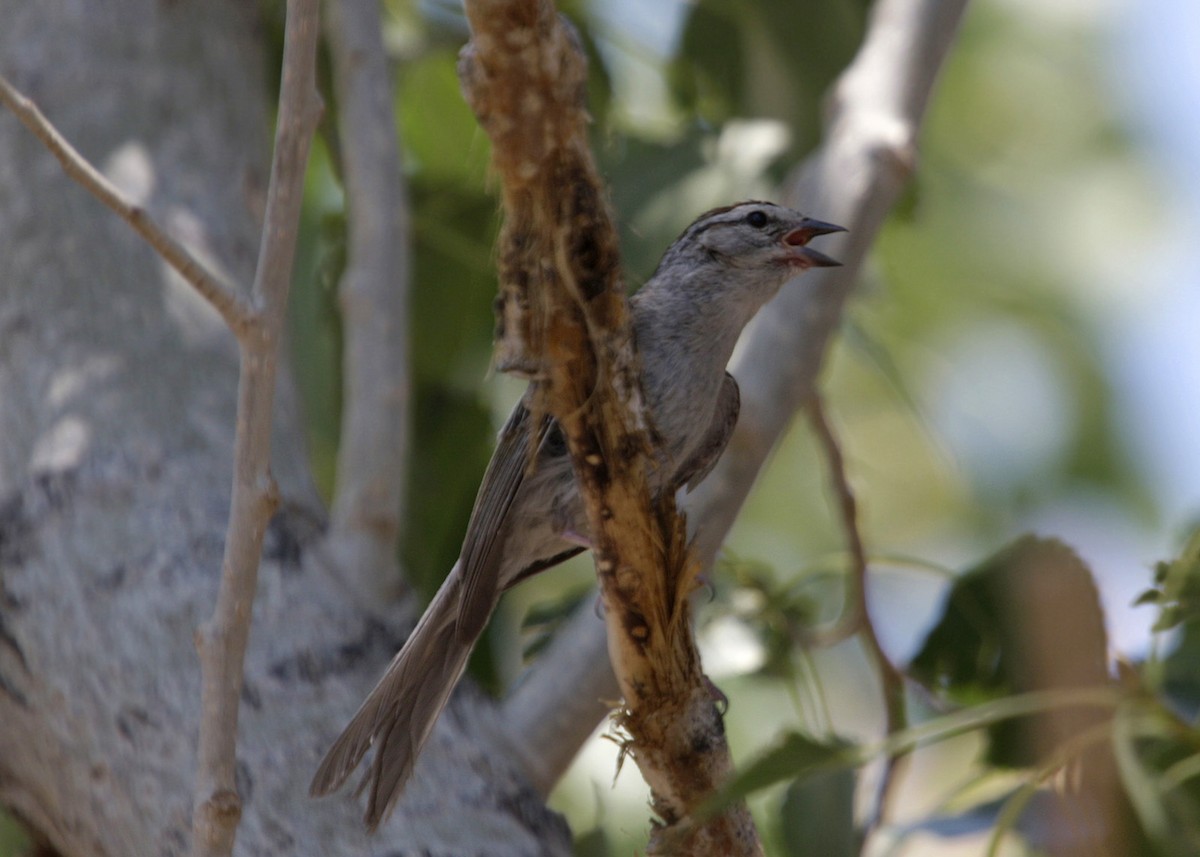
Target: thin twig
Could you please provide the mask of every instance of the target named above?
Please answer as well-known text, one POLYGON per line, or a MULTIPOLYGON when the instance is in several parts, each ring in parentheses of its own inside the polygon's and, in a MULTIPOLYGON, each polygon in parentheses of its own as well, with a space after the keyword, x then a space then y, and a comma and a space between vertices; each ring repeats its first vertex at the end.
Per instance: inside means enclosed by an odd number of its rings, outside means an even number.
MULTIPOLYGON (((844 457, 833 429, 826 416, 820 393, 813 395, 808 404, 809 419, 827 461, 831 486, 836 499, 851 559, 850 594, 844 620, 839 623, 861 635, 868 652, 876 663, 884 702, 886 736, 895 734, 907 726, 904 679, 882 647, 870 615, 867 592, 868 560, 858 521, 857 502, 846 473, 844 457)), ((877 784, 875 805, 866 825, 868 834, 884 820, 899 758, 890 755, 883 762, 884 768, 877 784)))
POLYGON ((809 401, 807 409, 811 425, 824 454, 828 467, 830 484, 833 490, 851 561, 851 572, 847 605, 837 625, 846 627, 845 636, 839 635, 837 641, 861 631, 874 638, 873 629, 863 628, 871 624, 867 602, 867 583, 868 559, 858 523, 857 501, 846 474, 844 457, 839 443, 827 418, 821 396, 817 393, 809 401))
POLYGON ((74 148, 48 120, 33 101, 13 87, 8 80, 0 75, 0 99, 60 162, 65 173, 129 223, 158 253, 172 267, 209 302, 239 339, 246 335, 253 324, 254 310, 233 286, 222 280, 185 247, 168 234, 142 207, 133 203, 74 148))
POLYGON ((408 454, 410 385, 408 347, 408 300, 411 263, 408 210, 378 0, 331 0, 324 5, 338 106, 337 117, 343 175, 347 194, 348 258, 339 293, 345 334, 342 417, 336 483, 325 550, 340 579, 347 581, 363 604, 392 604, 400 582, 396 559, 408 454))
POLYGON ((264 534, 278 500, 270 468, 270 440, 276 369, 285 318, 309 146, 322 109, 315 82, 315 62, 319 23, 317 0, 288 0, 280 100, 267 207, 252 297, 261 312, 254 320, 252 334, 240 339, 241 353, 234 460, 234 480, 220 584, 214 614, 195 634, 202 674, 202 705, 193 814, 192 857, 224 857, 231 854, 242 807, 235 780, 237 722, 246 651, 264 534))

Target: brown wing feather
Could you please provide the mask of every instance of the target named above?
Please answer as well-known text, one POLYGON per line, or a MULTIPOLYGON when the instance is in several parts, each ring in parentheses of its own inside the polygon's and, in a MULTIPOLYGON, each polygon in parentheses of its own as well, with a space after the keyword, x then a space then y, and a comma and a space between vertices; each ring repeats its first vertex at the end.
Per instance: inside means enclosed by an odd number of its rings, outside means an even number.
POLYGON ((488 620, 499 596, 498 568, 507 534, 506 519, 531 464, 530 448, 539 449, 553 423, 552 417, 544 416, 533 426, 530 412, 523 402, 515 407, 499 436, 496 449, 483 478, 468 525, 461 556, 463 580, 458 621, 459 639, 475 639, 488 620))
POLYGON ((410 776, 419 753, 466 665, 474 640, 464 644, 457 639, 455 629, 459 590, 459 565, 451 572, 401 650, 324 757, 309 788, 313 796, 325 795, 339 788, 373 746, 377 753, 361 788, 370 787, 370 799, 365 819, 372 830, 385 818, 410 776))
POLYGON ((740 392, 734 377, 726 371, 722 386, 708 430, 692 454, 681 466, 675 475, 675 485, 686 485, 689 492, 702 482, 713 469, 726 447, 736 425, 740 410, 740 392))

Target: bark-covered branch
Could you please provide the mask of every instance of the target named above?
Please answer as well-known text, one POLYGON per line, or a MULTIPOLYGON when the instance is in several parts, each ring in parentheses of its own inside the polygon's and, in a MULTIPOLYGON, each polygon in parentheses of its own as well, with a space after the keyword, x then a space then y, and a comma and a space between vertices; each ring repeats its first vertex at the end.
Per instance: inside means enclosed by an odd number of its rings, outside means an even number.
MULTIPOLYGON (((821 146, 797 171, 783 192, 786 203, 848 227, 848 233, 828 238, 843 267, 809 271, 800 287, 786 287, 750 324, 732 368, 741 388, 741 411, 736 431, 719 465, 688 500, 693 547, 702 566, 711 565, 765 461, 798 409, 813 396, 819 370, 858 274, 879 229, 916 166, 917 142, 925 108, 965 7, 967 0, 878 0, 861 49, 836 84, 821 146)), ((558 779, 601 715, 596 701, 614 694, 613 675, 595 667, 582 675, 574 671, 579 663, 596 665, 606 645, 603 630, 582 613, 541 656, 531 675, 505 704, 511 742, 544 789, 558 779), (576 717, 545 718, 543 712, 563 709, 591 718, 584 726, 576 717)))
POLYGON ((362 604, 391 604, 400 584, 396 555, 408 454, 410 383, 408 344, 408 300, 411 263, 408 210, 392 101, 390 76, 383 41, 379 0, 330 0, 325 6, 336 93, 339 145, 346 198, 348 232, 348 259, 339 292, 345 342, 342 415, 336 483, 324 553, 339 577, 347 582, 362 604))
POLYGON ((691 629, 689 600, 696 568, 687 550, 684 528, 671 496, 653 497, 647 483, 648 440, 639 387, 639 370, 619 265, 617 237, 588 145, 585 96, 586 64, 575 39, 548 0, 475 1, 466 3, 473 38, 461 56, 460 73, 466 98, 493 142, 493 161, 502 187, 505 221, 499 240, 498 366, 530 377, 537 395, 533 403, 553 415, 563 430, 583 497, 608 628, 608 650, 625 702, 619 720, 628 737, 625 748, 651 787, 653 808, 661 820, 650 851, 730 855, 761 853, 757 833, 744 805, 699 825, 692 817, 699 804, 729 776, 731 764, 720 715, 702 673, 691 629))
MULTIPOLYGON (((874 662, 879 679, 885 714, 884 728, 888 736, 906 727, 905 692, 903 676, 891 661, 881 643, 870 615, 868 601, 868 564, 867 551, 859 527, 858 504, 850 484, 840 443, 827 415, 820 395, 815 393, 808 403, 809 422, 826 459, 832 496, 838 507, 850 560, 847 603, 830 636, 834 641, 853 634, 860 634, 865 650, 874 662)), ((876 787, 876 799, 865 825, 867 835, 884 820, 898 762, 895 757, 887 757, 876 787)))
POLYGON ((270 470, 272 421, 278 359, 283 336, 309 147, 323 108, 316 87, 316 54, 319 29, 318 0, 288 0, 278 116, 265 219, 252 294, 256 312, 246 336, 240 338, 240 364, 234 457, 234 479, 218 597, 212 617, 198 629, 196 640, 202 670, 201 714, 192 833, 192 857, 231 855, 243 804, 236 781, 238 714, 243 687, 244 665, 263 542, 269 520, 279 504, 279 494, 270 470))

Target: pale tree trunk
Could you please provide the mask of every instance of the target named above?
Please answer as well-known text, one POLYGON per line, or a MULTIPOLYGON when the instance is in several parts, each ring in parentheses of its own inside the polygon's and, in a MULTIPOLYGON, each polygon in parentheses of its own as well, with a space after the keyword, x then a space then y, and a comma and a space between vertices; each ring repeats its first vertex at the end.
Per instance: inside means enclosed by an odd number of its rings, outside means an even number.
MULTIPOLYGON (((124 224, 62 175, 58 165, 7 111, 0 116, 0 799, 53 847, 67 856, 185 854, 190 835, 200 683, 193 633, 213 608, 228 509, 237 371, 235 341, 223 324, 124 224)), ((347 602, 309 550, 325 516, 310 487, 298 425, 290 408, 280 405, 273 468, 284 503, 268 534, 245 675, 239 738, 238 785, 244 804, 236 854, 568 854, 569 833, 503 760, 487 752, 496 740, 490 705, 477 695, 460 694, 437 733, 413 789, 376 840, 368 841, 348 795, 314 803, 306 786, 320 754, 398 646, 403 630, 366 617, 347 602)), ((32 98, 78 148, 172 232, 242 284, 253 274, 269 149, 267 85, 258 23, 244 2, 117 0, 103 4, 6 1, 0 7, 0 71, 32 98)))

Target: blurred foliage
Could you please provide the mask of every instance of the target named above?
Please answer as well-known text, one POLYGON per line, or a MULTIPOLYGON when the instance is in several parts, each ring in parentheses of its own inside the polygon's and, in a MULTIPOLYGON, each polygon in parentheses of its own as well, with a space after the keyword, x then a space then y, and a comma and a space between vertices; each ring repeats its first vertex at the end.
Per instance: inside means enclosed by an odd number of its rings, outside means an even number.
MULTIPOLYGON (((940 616, 907 669, 909 677, 935 690, 941 697, 964 705, 1057 687, 1083 687, 1106 682, 1107 639, 1104 630, 1103 613, 1091 573, 1071 550, 1060 543, 1026 536, 955 579, 940 616), (1071 665, 1066 678, 1042 662, 1044 637, 1031 628, 1033 613, 1053 610, 1060 621, 1060 641, 1070 647, 1071 665)), ((1041 762, 1036 735, 1049 727, 1038 718, 1002 721, 989 728, 986 763, 1004 767, 1029 767, 1041 762)))
POLYGON ((557 597, 541 600, 526 612, 521 623, 521 630, 525 641, 522 652, 522 661, 531 662, 551 640, 560 627, 586 602, 594 600, 596 596, 594 587, 590 584, 582 586, 576 586, 568 589, 557 597))
MULTIPOLYGON (((825 376, 873 550, 870 614, 908 683, 907 724, 882 738, 876 667, 856 640, 815 652, 805 646, 838 619, 846 596, 840 528, 823 492, 825 464, 803 430, 783 441, 732 535, 730 557, 713 573, 713 599, 699 612, 706 663, 727 662, 728 732, 742 771, 729 795, 749 795, 772 854, 858 854, 864 842, 890 854, 1049 853, 1080 831, 1058 822, 1074 797, 1070 775, 1101 757, 1115 765, 1129 822, 1125 854, 1200 854, 1200 632, 1198 535, 1150 572, 1135 546, 1085 562, 1053 539, 1011 539, 1035 522, 1087 520, 1089 528, 1037 528, 1070 542, 1163 526, 1162 500, 1129 448, 1104 330, 1111 326, 1096 273, 1110 236, 1156 222, 1108 94, 1094 77, 1094 34, 1070 19, 1017 15, 1010 4, 974 4, 930 108, 918 177, 883 231, 825 376), (1025 628, 1030 609, 1024 583, 1041 575, 1062 588, 1041 607, 1082 615, 1093 632, 1062 646, 1096 673, 1076 683, 1044 680, 1025 628), (1131 576, 1139 580, 1146 626, 1143 650, 1119 653, 1119 678, 1109 675, 1109 655, 1129 612, 1096 594, 1131 576), (901 758, 886 824, 868 829, 880 759, 901 758), (1047 740, 1059 715, 1092 712, 1077 734, 1047 740)), ((705 0, 648 5, 574 0, 563 4, 590 58, 594 151, 612 190, 631 289, 650 275, 663 248, 696 213, 734 198, 767 196, 819 138, 822 98, 858 46, 869 7, 863 0, 705 0)), ((497 205, 488 173, 489 145, 459 95, 454 62, 467 33, 460 5, 452 0, 386 0, 385 40, 394 61, 396 111, 413 225, 412 333, 414 428, 403 561, 410 578, 428 595, 451 566, 498 426, 515 392, 488 375, 497 205)), ((341 332, 336 289, 346 257, 335 126, 327 117, 312 163, 292 311, 292 347, 307 409, 315 471, 324 492, 332 491, 338 437, 341 332)), ((612 784, 614 748, 600 762, 590 749, 553 797, 578 832, 580 854, 627 854, 644 846, 645 788, 630 774, 612 784)), ((524 624, 529 657, 572 609, 591 609, 570 575, 528 583, 515 601, 539 605, 524 624)), ((518 657, 514 617, 499 617, 509 624, 473 662, 472 670, 495 684, 518 657)), ((267 32, 280 33, 269 2, 267 32)))
POLYGON ((778 119, 792 131, 792 145, 787 154, 793 158, 801 156, 819 141, 821 102, 829 86, 853 56, 862 35, 867 4, 842 0, 701 0, 692 6, 678 50, 670 65, 670 77, 680 110, 706 125, 715 128, 732 119, 750 116, 778 119))
POLYGON ((1185 548, 1177 559, 1158 563, 1155 569, 1155 587, 1139 597, 1139 603, 1158 606, 1155 630, 1174 629, 1179 637, 1168 655, 1157 665, 1157 675, 1163 691, 1176 709, 1191 722, 1200 721, 1200 525, 1192 531, 1185 548))
POLYGON ((754 791, 784 780, 797 781, 801 778, 841 771, 859 760, 858 748, 851 744, 838 740, 827 744, 802 733, 794 732, 786 735, 770 750, 746 766, 712 804, 710 809, 714 810, 743 799, 754 791))
POLYGON ((1167 631, 1182 624, 1200 620, 1200 526, 1192 534, 1180 557, 1174 560, 1160 562, 1155 566, 1154 587, 1139 597, 1138 604, 1152 604, 1160 607, 1160 613, 1154 627, 1156 631, 1167 631))
MULTIPOLYGON (((935 833, 944 840, 990 831, 989 855, 1014 833, 1035 853, 1069 846, 1073 853, 1180 856, 1195 853, 1200 840, 1200 731, 1192 714, 1181 716, 1172 698, 1181 694, 1193 703, 1200 686, 1193 650, 1181 644, 1163 664, 1127 665, 1119 682, 1107 674, 1103 618, 1089 569, 1063 544, 1026 536, 958 577, 905 676, 941 709, 875 743, 830 742, 792 731, 740 771, 717 802, 718 807, 779 783, 789 783, 781 806, 781 854, 856 853, 864 831, 849 821, 839 793, 853 793, 853 771, 883 757, 904 758, 931 744, 975 733, 986 739, 977 760, 985 777, 1001 783, 1003 771, 1017 770, 1019 786, 977 790, 974 799, 959 798, 894 834, 899 841, 919 833, 935 833), (1033 649, 1028 630, 1030 614, 1046 610, 1064 632, 1053 641, 1067 653, 1033 649), (1034 605, 1024 598, 1047 578, 1060 599, 1034 605), (1098 795, 1088 790, 1107 769, 1116 770, 1115 793, 1098 795), (810 819, 839 816, 848 821, 831 832, 810 819), (1053 682, 1045 664, 1065 658, 1066 667, 1053 682), (1164 673, 1175 686, 1165 688, 1154 680, 1164 673), (1055 785, 1052 779, 1061 772, 1067 778, 1055 785), (824 850, 808 850, 818 840, 824 850)), ((771 639, 772 609, 762 610, 764 637, 771 639)))
POLYGON ((783 853, 791 857, 853 857, 861 852, 862 835, 854 820, 856 778, 852 770, 840 768, 795 781, 788 785, 779 813, 780 835, 783 853))
POLYGON ((0 854, 7 855, 19 855, 26 854, 30 851, 32 844, 23 827, 5 813, 0 813, 0 854))

